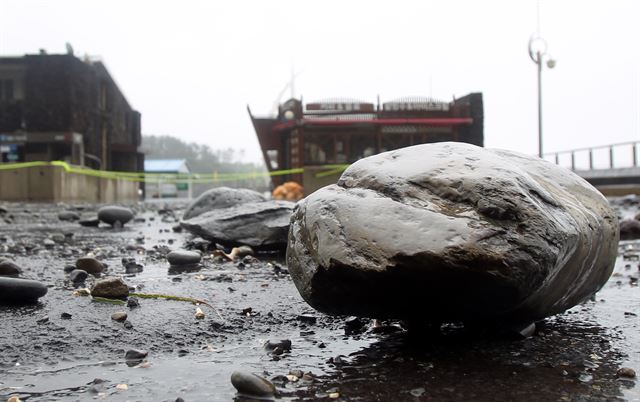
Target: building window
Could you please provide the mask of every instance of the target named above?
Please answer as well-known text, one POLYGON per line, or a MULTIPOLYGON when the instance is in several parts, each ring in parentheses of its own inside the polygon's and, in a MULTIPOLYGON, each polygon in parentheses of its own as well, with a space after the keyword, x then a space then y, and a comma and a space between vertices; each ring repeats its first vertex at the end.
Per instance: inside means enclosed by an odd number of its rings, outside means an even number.
POLYGON ((13 80, 0 80, 0 100, 2 100, 9 101, 14 99, 14 84, 13 80))

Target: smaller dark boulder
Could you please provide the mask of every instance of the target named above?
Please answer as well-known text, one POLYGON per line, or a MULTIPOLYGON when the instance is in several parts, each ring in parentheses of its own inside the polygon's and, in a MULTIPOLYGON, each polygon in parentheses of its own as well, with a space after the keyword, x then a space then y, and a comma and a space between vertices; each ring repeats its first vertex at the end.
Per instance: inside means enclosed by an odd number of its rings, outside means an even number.
POLYGON ((197 252, 193 251, 183 250, 174 250, 167 254, 166 258, 170 264, 175 266, 180 265, 189 265, 198 264, 201 260, 201 254, 197 252))
POLYGON ((132 210, 128 208, 124 207, 116 206, 106 206, 98 209, 98 219, 103 222, 104 222, 113 226, 118 222, 123 225, 133 219, 134 215, 132 210))
POLYGON ((623 220, 619 223, 620 231, 620 240, 632 240, 640 238, 640 221, 635 219, 627 219, 623 220))
POLYGON ((7 260, 2 260, 4 261, 0 261, 0 276, 18 276, 21 274, 22 270, 18 265, 12 262, 7 260))
POLYGON ((91 290, 91 295, 94 297, 100 297, 114 299, 123 299, 127 298, 129 293, 129 289, 122 279, 118 278, 108 278, 96 282, 91 290))
POLYGON ((104 269, 104 264, 96 259, 92 257, 81 257, 76 262, 76 269, 83 270, 91 274, 97 274, 101 273, 104 269))

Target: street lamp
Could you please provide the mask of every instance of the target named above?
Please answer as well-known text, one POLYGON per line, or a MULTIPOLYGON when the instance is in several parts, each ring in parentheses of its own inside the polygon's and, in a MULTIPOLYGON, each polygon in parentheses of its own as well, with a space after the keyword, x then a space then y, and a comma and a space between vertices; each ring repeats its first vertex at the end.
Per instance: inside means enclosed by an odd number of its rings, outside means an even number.
POLYGON ((543 63, 545 59, 547 59, 546 63, 548 68, 551 69, 555 67, 556 61, 547 55, 547 44, 545 40, 539 36, 532 36, 529 41, 528 46, 529 55, 532 60, 537 66, 538 92, 538 122, 539 158, 543 157, 542 126, 542 86, 541 84, 543 63))

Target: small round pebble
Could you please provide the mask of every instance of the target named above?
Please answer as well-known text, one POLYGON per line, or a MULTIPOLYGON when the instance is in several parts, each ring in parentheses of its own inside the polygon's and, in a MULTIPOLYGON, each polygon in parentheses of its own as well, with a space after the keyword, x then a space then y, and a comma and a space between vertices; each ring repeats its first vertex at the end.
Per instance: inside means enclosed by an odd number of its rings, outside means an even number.
POLYGON ((634 378, 636 377, 636 373, 634 369, 627 367, 623 367, 617 370, 617 375, 618 377, 627 378, 634 378))

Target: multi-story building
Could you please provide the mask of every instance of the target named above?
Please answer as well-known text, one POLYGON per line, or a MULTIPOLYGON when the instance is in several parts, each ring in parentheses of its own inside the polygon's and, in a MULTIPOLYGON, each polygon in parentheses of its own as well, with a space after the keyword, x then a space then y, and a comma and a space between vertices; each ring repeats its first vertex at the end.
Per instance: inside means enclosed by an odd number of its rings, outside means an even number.
POLYGON ((17 57, 0 57, 0 162, 45 161, 62 160, 77 165, 90 167, 96 169, 118 171, 144 171, 144 154, 139 151, 141 140, 141 114, 132 108, 102 62, 88 59, 82 60, 74 56, 71 50, 66 54, 47 54, 41 50, 40 54, 17 57))
POLYGON ((460 141, 480 146, 484 145, 483 123, 484 119, 482 93, 472 93, 448 102, 425 98, 405 98, 376 104, 357 100, 336 99, 304 104, 301 100, 291 99, 279 106, 278 116, 262 118, 253 116, 249 111, 268 169, 273 172, 281 171, 272 177, 274 187, 290 180, 303 184, 306 195, 318 188, 336 181, 341 172, 340 166, 331 173, 332 166, 350 164, 361 158, 382 152, 418 144, 446 141, 460 141))

